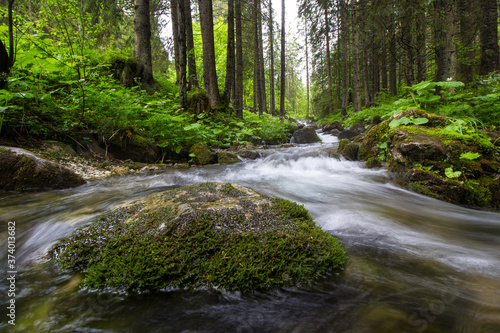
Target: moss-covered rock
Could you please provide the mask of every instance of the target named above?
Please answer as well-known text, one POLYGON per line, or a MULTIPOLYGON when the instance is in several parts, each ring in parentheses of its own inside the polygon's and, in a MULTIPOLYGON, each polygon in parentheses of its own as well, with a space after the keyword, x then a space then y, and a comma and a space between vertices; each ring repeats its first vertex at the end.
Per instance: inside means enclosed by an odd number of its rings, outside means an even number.
POLYGON ((380 168, 382 167, 382 164, 380 159, 376 157, 372 157, 368 159, 365 164, 365 167, 369 169, 380 168))
POLYGON ((41 158, 24 149, 5 147, 0 147, 0 190, 13 191, 38 191, 48 189, 60 189, 74 187, 87 183, 84 179, 70 170, 60 165, 41 158))
POLYGON ((92 288, 113 288, 121 290, 155 290, 182 287, 192 288, 203 287, 218 287, 231 290, 252 291, 308 283, 344 266, 347 260, 345 252, 335 238, 317 226, 304 207, 283 199, 271 198, 239 185, 227 183, 203 183, 154 194, 103 216, 90 224, 78 230, 71 236, 58 242, 49 253, 63 269, 86 273, 83 284, 92 288))
POLYGON ((354 161, 358 160, 358 154, 359 146, 355 143, 352 142, 347 139, 342 139, 339 143, 338 150, 336 151, 347 159, 347 160, 354 161))
POLYGON ((189 153, 194 155, 193 159, 194 163, 201 165, 205 165, 211 163, 213 159, 213 156, 211 150, 202 143, 196 143, 190 148, 189 153))
POLYGON ((490 139, 486 135, 473 131, 465 131, 459 132, 445 126, 453 122, 452 119, 442 116, 417 110, 411 110, 394 116, 374 127, 367 133, 360 146, 358 156, 360 160, 367 160, 377 157, 386 157, 388 170, 399 174, 401 179, 413 190, 426 195, 457 204, 496 208, 500 208, 500 199, 494 196, 500 186, 500 166, 498 153, 490 139), (403 117, 411 120, 409 124, 390 127, 390 123, 403 117), (427 123, 417 126, 412 124, 413 119, 426 118, 427 123), (447 177, 447 170, 459 171, 459 177, 447 177))
POLYGON ((321 140, 317 134, 315 128, 310 126, 308 126, 301 129, 296 130, 293 135, 291 141, 291 143, 302 144, 306 144, 311 143, 320 142, 321 140))
POLYGON ((235 153, 225 151, 221 151, 217 153, 218 163, 223 164, 231 164, 241 162, 241 161, 237 156, 235 153))

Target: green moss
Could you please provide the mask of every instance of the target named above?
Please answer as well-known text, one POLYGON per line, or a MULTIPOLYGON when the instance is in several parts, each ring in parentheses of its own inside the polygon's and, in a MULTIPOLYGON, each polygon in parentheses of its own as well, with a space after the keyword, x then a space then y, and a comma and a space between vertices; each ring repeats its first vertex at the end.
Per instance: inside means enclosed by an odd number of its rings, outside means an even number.
POLYGON ((359 147, 357 144, 352 142, 347 139, 344 139, 339 142, 339 144, 337 152, 343 156, 348 160, 355 161, 358 159, 358 155, 359 147))
POLYGON ((328 233, 318 228, 304 207, 286 200, 268 198, 243 187, 230 184, 205 183, 172 190, 153 195, 142 202, 106 215, 59 242, 50 252, 63 269, 86 273, 83 285, 93 288, 113 288, 134 291, 179 288, 215 287, 241 291, 266 290, 271 288, 309 283, 346 265, 347 257, 339 242, 328 233))
POLYGON ((376 157, 372 157, 368 159, 365 164, 365 167, 371 169, 376 168, 380 168, 382 165, 380 159, 376 157))

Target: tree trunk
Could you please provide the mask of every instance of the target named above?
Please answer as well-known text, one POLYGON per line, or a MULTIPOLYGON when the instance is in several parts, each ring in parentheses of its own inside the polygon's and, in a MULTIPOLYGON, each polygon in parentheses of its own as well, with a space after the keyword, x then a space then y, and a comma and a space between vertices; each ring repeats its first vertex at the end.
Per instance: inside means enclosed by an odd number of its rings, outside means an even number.
POLYGON ((185 0, 178 0, 177 3, 177 8, 176 8, 178 20, 178 31, 177 35, 178 39, 178 53, 179 61, 178 59, 179 69, 178 83, 179 89, 179 96, 180 104, 182 108, 187 109, 188 105, 187 98, 187 54, 186 31, 186 17, 185 0))
POLYGON ((266 95, 265 74, 264 53, 263 46, 263 42, 262 19, 262 12, 261 1, 259 0, 258 15, 259 37, 259 73, 260 95, 261 99, 260 100, 260 107, 261 113, 267 113, 267 100, 266 95))
POLYGON ((333 100, 333 86, 332 73, 331 64, 330 43, 330 26, 328 16, 328 5, 325 5, 324 14, 325 22, 325 26, 326 48, 326 52, 328 83, 328 89, 329 95, 333 100))
POLYGON ((214 36, 213 21, 212 0, 200 0, 200 16, 201 30, 203 45, 203 56, 204 78, 204 84, 209 103, 211 108, 215 108, 218 106, 220 98, 218 86, 218 82, 216 69, 214 36))
POLYGON ((276 112, 275 99, 275 79, 274 74, 275 76, 274 69, 274 28, 272 10, 272 1, 270 0, 269 3, 269 25, 270 47, 270 113, 274 116, 276 112))
POLYGON ((342 97, 341 116, 347 116, 347 112, 349 96, 348 91, 348 40, 349 36, 348 15, 347 5, 345 0, 340 0, 341 22, 341 34, 342 60, 342 97))
POLYGON ((174 62, 176 74, 176 84, 180 83, 179 82, 180 77, 179 68, 179 38, 178 33, 179 29, 178 24, 179 24, 178 15, 178 1, 184 1, 182 0, 171 0, 170 2, 171 10, 172 32, 173 39, 174 45, 174 62))
POLYGON ((395 23, 391 23, 389 27, 390 42, 389 49, 389 90, 392 96, 396 96, 398 88, 397 77, 397 61, 396 40, 395 23))
POLYGON ((307 22, 305 22, 305 46, 306 66, 306 92, 307 96, 306 115, 306 120, 309 116, 310 108, 310 92, 309 71, 309 65, 308 44, 308 35, 307 22))
POLYGON ((242 21, 241 0, 235 0, 236 31, 236 74, 235 97, 235 104, 236 114, 238 118, 243 119, 243 55, 242 32, 242 21))
POLYGON ((418 9, 416 20, 416 41, 417 57, 416 72, 417 83, 424 81, 426 81, 426 76, 427 71, 426 64, 426 24, 425 11, 421 8, 418 9))
POLYGON ((454 71, 454 64, 456 64, 456 47, 453 42, 454 32, 453 5, 447 0, 436 0, 434 3, 435 15, 436 15, 434 23, 435 49, 435 55, 437 67, 435 81, 445 81, 448 79, 456 79, 454 71))
POLYGON ((234 30, 234 0, 228 0, 228 34, 227 53, 226 76, 224 95, 224 99, 227 104, 229 104, 231 99, 231 92, 235 78, 235 46, 234 41, 235 37, 234 30))
POLYGON ((196 60, 194 45, 193 27, 192 23, 191 4, 190 0, 181 0, 184 1, 185 21, 186 41, 187 49, 188 75, 188 90, 190 90, 194 87, 199 87, 199 83, 197 75, 196 60))
POLYGON ((8 62, 9 72, 12 67, 13 67, 15 60, 15 47, 13 29, 13 5, 15 1, 16 0, 9 0, 8 5, 8 16, 9 38, 9 64, 8 62))
POLYGON ((361 111, 362 107, 361 94, 361 77, 359 61, 359 50, 360 46, 359 39, 358 9, 359 4, 356 0, 353 4, 353 9, 352 13, 353 19, 353 43, 352 48, 353 66, 353 112, 361 111))
POLYGON ((471 5, 470 0, 457 0, 458 13, 459 19, 459 39, 460 43, 459 56, 459 61, 457 75, 457 80, 466 83, 471 83, 474 79, 474 62, 475 54, 473 46, 476 35, 477 13, 474 9, 471 14, 471 8, 475 8, 478 7, 474 4, 471 5))
POLYGON ((258 110, 260 116, 262 116, 261 94, 260 75, 260 61, 259 38, 259 24, 258 15, 260 14, 259 10, 260 2, 259 0, 254 0, 253 5, 253 18, 254 22, 253 31, 253 73, 254 105, 254 109, 258 110))
POLYGON ((1 39, 0 41, 0 89, 7 89, 8 85, 8 76, 10 71, 9 62, 9 55, 1 39))
POLYGON ((138 75, 141 79, 143 87, 150 89, 154 88, 155 82, 153 77, 151 49, 151 36, 150 13, 150 0, 135 0, 134 31, 134 57, 138 64, 138 75))
POLYGON ((285 0, 282 0, 282 9, 281 32, 281 72, 280 87, 281 85, 280 94, 280 113, 283 118, 286 114, 285 109, 285 73, 286 69, 285 64, 286 66, 285 53, 285 0))
POLYGON ((499 64, 498 28, 498 9, 497 0, 482 0, 480 1, 482 12, 482 23, 480 29, 481 55, 480 62, 480 69, 479 71, 480 75, 486 75, 492 72, 500 69, 499 64))

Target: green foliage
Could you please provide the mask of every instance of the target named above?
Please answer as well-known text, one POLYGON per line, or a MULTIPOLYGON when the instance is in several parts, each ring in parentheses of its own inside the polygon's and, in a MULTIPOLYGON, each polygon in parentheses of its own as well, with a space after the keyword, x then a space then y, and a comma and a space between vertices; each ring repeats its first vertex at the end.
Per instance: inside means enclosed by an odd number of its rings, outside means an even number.
POLYGON ((402 118, 392 120, 389 124, 390 129, 397 127, 401 125, 420 125, 428 123, 429 120, 426 118, 420 118, 408 117, 410 118, 404 117, 400 117, 402 118))
POLYGON ((459 176, 463 173, 460 171, 454 171, 452 167, 450 167, 445 169, 445 175, 446 177, 451 179, 461 177, 459 176))
POLYGON ((474 160, 480 157, 482 155, 478 153, 466 152, 468 153, 463 153, 460 155, 460 159, 474 160))

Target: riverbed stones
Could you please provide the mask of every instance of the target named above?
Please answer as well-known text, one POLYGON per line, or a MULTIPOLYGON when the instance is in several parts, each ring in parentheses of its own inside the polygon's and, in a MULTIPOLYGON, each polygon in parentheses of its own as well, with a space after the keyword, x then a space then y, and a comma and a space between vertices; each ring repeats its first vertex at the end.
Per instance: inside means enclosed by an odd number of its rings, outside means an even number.
POLYGON ((84 286, 101 289, 108 288, 131 291, 160 290, 165 289, 210 287, 244 291, 265 290, 278 287, 306 284, 343 267, 346 263, 346 255, 339 242, 331 235, 318 227, 303 206, 282 199, 268 197, 241 185, 226 183, 202 183, 157 193, 111 211, 57 243, 49 252, 63 270, 85 273, 84 286))
POLYGON ((84 179, 70 170, 56 163, 43 159, 24 149, 8 147, 0 147, 0 190, 11 191, 38 191, 48 189, 60 189, 74 187, 87 183, 84 179))

